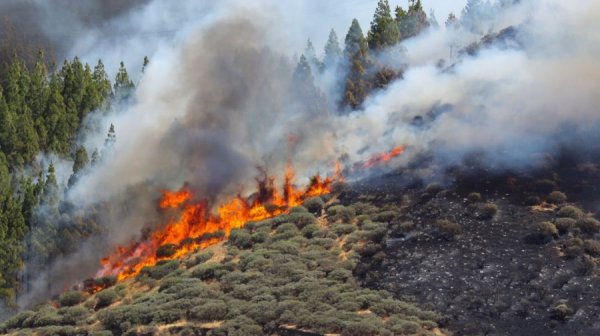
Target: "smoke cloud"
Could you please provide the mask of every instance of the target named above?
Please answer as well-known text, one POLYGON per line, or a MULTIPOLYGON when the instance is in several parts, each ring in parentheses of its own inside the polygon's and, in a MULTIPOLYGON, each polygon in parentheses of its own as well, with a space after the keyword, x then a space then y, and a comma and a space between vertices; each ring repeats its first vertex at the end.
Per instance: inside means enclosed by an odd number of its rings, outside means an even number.
MULTIPOLYGON (((114 19, 111 24, 120 27, 167 26, 178 21, 182 24, 171 38, 148 39, 134 35, 104 40, 101 29, 89 31, 72 50, 100 50, 89 46, 96 45, 109 51, 93 57, 121 58, 126 50, 136 57, 146 54, 152 59, 137 88, 133 102, 112 112, 103 122, 106 130, 111 122, 115 124, 117 139, 114 151, 69 191, 68 198, 83 209, 104 201, 116 210, 100 215, 106 234, 102 242, 89 241, 78 254, 59 260, 39 282, 40 293, 49 279, 58 287, 93 274, 99 257, 114 246, 138 238, 142 228, 156 225, 161 221, 154 205, 162 189, 176 189, 187 183, 201 196, 216 200, 246 191, 252 184, 258 166, 264 166, 278 174, 291 157, 301 179, 317 172, 327 172, 341 155, 348 155, 353 163, 401 144, 408 147, 407 154, 394 161, 392 168, 407 164, 415 155, 429 153, 442 169, 461 162, 468 153, 481 152, 489 168, 525 169, 535 165, 537 153, 554 153, 561 147, 594 133, 600 120, 597 108, 600 102, 600 66, 595 59, 600 50, 600 24, 594 14, 600 12, 600 4, 590 2, 568 3, 556 0, 525 1, 497 11, 494 21, 486 23, 485 32, 499 32, 508 27, 504 34, 490 36, 481 44, 482 35, 462 30, 430 30, 379 58, 393 67, 407 66, 403 77, 369 97, 362 110, 347 114, 324 110, 317 114, 295 91, 292 78, 295 63, 290 56, 301 51, 301 31, 289 22, 289 14, 279 2, 263 1, 246 4, 241 1, 226 1, 218 5, 200 5, 193 1, 176 2, 178 7, 159 1, 146 2, 134 12, 114 19), (181 13, 173 17, 164 17, 164 13, 181 13)), ((326 85, 331 80, 316 75, 316 84, 321 86, 329 103, 338 99, 326 85)), ((102 147, 103 133, 85 140, 88 148, 102 147)), ((317 26, 325 37, 334 23, 325 21, 317 26)), ((346 30, 337 30, 342 41, 346 30)), ((352 13, 353 8, 341 8, 343 12, 352 13)), ((295 16, 308 14, 300 10, 295 16)))

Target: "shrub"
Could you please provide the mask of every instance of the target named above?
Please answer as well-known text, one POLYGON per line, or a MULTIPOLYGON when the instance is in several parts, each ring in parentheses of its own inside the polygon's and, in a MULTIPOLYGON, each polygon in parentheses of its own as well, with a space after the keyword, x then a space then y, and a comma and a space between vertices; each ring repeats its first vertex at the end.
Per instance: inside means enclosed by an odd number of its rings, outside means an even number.
POLYGON ((331 207, 327 209, 327 214, 330 218, 330 221, 334 222, 340 220, 344 222, 351 222, 355 215, 355 210, 351 207, 346 207, 342 205, 337 205, 331 207))
POLYGON ((97 331, 94 331, 89 333, 89 336, 113 336, 113 333, 111 331, 105 330, 101 330, 97 331))
POLYGON ((252 238, 250 234, 246 230, 242 229, 235 229, 231 231, 229 239, 229 243, 241 249, 247 249, 252 247, 252 238))
POLYGON ((302 229, 308 225, 317 223, 316 222, 316 220, 315 216, 308 212, 297 212, 293 213, 288 214, 288 221, 294 223, 297 227, 298 229, 302 229))
POLYGON ((355 210, 356 215, 368 215, 366 216, 368 219, 369 215, 370 215, 378 211, 377 207, 369 203, 359 202, 357 202, 350 206, 352 208, 355 210))
POLYGON ((577 220, 582 218, 585 216, 584 212, 580 209, 576 207, 568 205, 560 208, 557 214, 557 216, 563 218, 567 217, 568 218, 572 218, 577 220))
POLYGON ((561 300, 555 305, 550 309, 551 316, 549 316, 553 319, 561 321, 566 321, 570 315, 574 314, 573 313, 572 309, 568 306, 566 300, 561 300))
POLYGON ((161 246, 157 249, 156 256, 158 258, 167 258, 173 256, 177 251, 177 245, 173 244, 166 244, 161 246))
POLYGON ((334 240, 330 238, 312 238, 309 243, 312 245, 317 245, 321 246, 326 249, 328 249, 332 248, 335 244, 335 240, 334 240))
POLYGON ((289 212, 290 213, 303 213, 308 212, 308 209, 305 207, 301 205, 300 206, 296 206, 290 209, 289 212))
POLYGON ((262 243, 268 241, 269 237, 269 233, 265 231, 257 231, 251 235, 251 239, 253 244, 262 243))
POLYGON ((556 183, 554 181, 546 179, 542 179, 535 182, 535 189, 543 193, 549 193, 556 189, 557 187, 556 183))
POLYGON ((398 217, 398 213, 396 211, 388 210, 389 211, 384 211, 374 215, 371 217, 373 221, 378 222, 390 222, 394 220, 398 217))
POLYGON ((211 251, 202 251, 193 256, 188 260, 185 262, 186 268, 190 268, 197 265, 205 262, 211 259, 214 255, 215 254, 211 251))
POLYGON ((549 222, 543 222, 537 223, 534 227, 534 232, 533 232, 525 237, 525 241, 532 244, 544 244, 550 242, 553 238, 558 236, 558 230, 554 224, 549 222))
POLYGON ((147 266, 143 268, 140 272, 140 276, 146 276, 151 279, 157 280, 162 278, 169 274, 169 273, 173 272, 178 268, 180 263, 179 260, 162 260, 157 262, 156 266, 147 266))
POLYGON ((583 247, 584 241, 579 238, 569 238, 565 243, 565 254, 567 258, 572 259, 579 256, 584 253, 583 252, 583 247))
POLYGON ((418 333, 422 329, 419 323, 412 321, 404 320, 394 317, 392 317, 386 321, 386 326, 396 335, 413 335, 418 333))
POLYGON ((593 218, 584 218, 577 221, 576 226, 583 232, 589 234, 594 234, 599 232, 600 230, 600 222, 597 220, 593 218))
POLYGON ((342 268, 337 268, 328 273, 327 278, 333 280, 341 282, 344 282, 352 278, 352 272, 349 270, 342 268))
POLYGON ((313 197, 308 199, 303 202, 303 206, 310 212, 314 214, 320 214, 324 206, 324 204, 323 200, 319 197, 313 197))
POLYGON ((363 321, 352 322, 348 323, 345 327, 341 334, 343 336, 357 336, 376 335, 380 335, 382 331, 381 329, 380 323, 374 323, 370 320, 361 320, 363 321))
POLYGON ((89 312, 86 308, 79 306, 74 306, 72 307, 68 307, 60 308, 57 312, 62 318, 62 324, 70 325, 74 325, 84 320, 88 316, 89 312))
POLYGON ((208 334, 210 336, 260 336, 264 335, 263 330, 256 322, 247 317, 242 315, 234 318, 235 319, 228 320, 219 327, 210 331, 208 334))
POLYGON ((565 218, 557 218, 554 222, 554 223, 558 230, 560 234, 566 234, 570 229, 574 227, 577 221, 574 219, 567 217, 563 217, 565 218))
POLYGON ((218 278, 227 273, 227 271, 223 265, 219 263, 215 262, 208 262, 195 267, 191 272, 191 276, 202 280, 206 280, 218 278))
POLYGON ((30 310, 26 310, 12 317, 4 322, 4 326, 8 329, 12 329, 26 327, 23 322, 33 317, 36 313, 30 310))
POLYGON ((467 200, 472 203, 476 203, 481 201, 482 199, 482 197, 480 193, 476 192, 472 192, 467 195, 467 200))
POLYGON ((549 194, 547 199, 548 201, 549 202, 555 204, 561 204, 567 201, 567 196, 565 193, 558 191, 554 191, 549 194))
POLYGON ((116 301, 118 297, 117 293, 114 289, 110 288, 111 289, 106 289, 96 294, 96 302, 95 309, 100 309, 109 306, 116 301))
POLYGON ((86 297, 84 293, 80 291, 68 291, 59 296, 59 300, 60 306, 63 307, 76 305, 84 301, 86 297))
POLYGON ((529 206, 533 206, 540 205, 542 202, 541 198, 537 196, 530 196, 526 198, 525 203, 525 204, 529 206))
POLYGON ((205 322, 221 320, 225 319, 228 311, 227 306, 224 301, 220 300, 207 300, 199 306, 193 308, 190 312, 190 318, 198 321, 205 322))
POLYGON ((584 251, 590 255, 595 257, 599 257, 600 255, 600 242, 599 242, 595 240, 589 239, 584 241, 583 247, 584 251))
POLYGON ((333 225, 332 229, 338 236, 345 235, 352 233, 355 229, 355 226, 350 224, 336 224, 334 225, 333 225))
POLYGON ((495 216, 498 211, 498 207, 495 204, 491 203, 487 203, 479 207, 478 212, 478 218, 482 220, 487 220, 491 219, 495 216))
POLYGON ((301 232, 304 237, 308 238, 312 238, 314 234, 320 230, 320 227, 314 223, 303 228, 301 232))
POLYGON ((448 239, 452 239, 457 235, 459 235, 462 231, 462 226, 459 224, 452 222, 448 220, 441 220, 436 223, 437 227, 441 233, 443 237, 447 238, 448 239))

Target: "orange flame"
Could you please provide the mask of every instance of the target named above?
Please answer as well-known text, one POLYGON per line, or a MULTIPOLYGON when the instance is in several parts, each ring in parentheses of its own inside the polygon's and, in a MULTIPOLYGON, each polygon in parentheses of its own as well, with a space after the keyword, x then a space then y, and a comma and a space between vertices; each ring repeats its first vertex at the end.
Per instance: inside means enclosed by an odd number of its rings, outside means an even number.
POLYGON ((367 169, 365 168, 370 168, 380 164, 388 161, 402 154, 405 150, 405 146, 401 145, 394 148, 390 152, 378 153, 372 156, 362 164, 362 168, 367 169))
MULTIPOLYGON (((137 242, 128 247, 118 247, 114 253, 101 260, 102 268, 96 275, 97 277, 114 276, 119 280, 131 278, 139 274, 144 267, 154 265, 160 260, 167 260, 179 258, 194 250, 201 249, 219 242, 226 238, 233 229, 240 228, 247 222, 261 220, 280 215, 292 207, 301 204, 305 198, 330 193, 332 183, 342 179, 339 166, 334 176, 323 179, 318 175, 312 178, 308 187, 303 191, 293 185, 294 171, 289 164, 285 173, 283 189, 283 195, 279 194, 274 187, 274 178, 267 176, 266 171, 262 171, 264 176, 258 180, 258 189, 253 201, 238 195, 217 208, 216 215, 210 214, 208 203, 204 201, 193 202, 193 193, 186 187, 176 192, 164 191, 158 206, 162 209, 176 208, 181 209, 181 216, 165 226, 150 233, 147 240, 142 242, 137 242), (170 244, 176 248, 171 254, 158 253, 161 247, 170 244)), ((94 287, 94 292, 99 289, 94 287)))

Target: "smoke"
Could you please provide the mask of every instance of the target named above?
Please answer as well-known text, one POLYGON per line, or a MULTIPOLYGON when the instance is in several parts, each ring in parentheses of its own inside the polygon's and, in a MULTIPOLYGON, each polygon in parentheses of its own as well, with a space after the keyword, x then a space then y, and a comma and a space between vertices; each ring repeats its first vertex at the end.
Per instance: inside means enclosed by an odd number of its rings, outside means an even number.
MULTIPOLYGON (((432 30, 406 42, 379 60, 393 67, 408 66, 402 78, 370 96, 362 110, 345 115, 316 107, 298 92, 291 77, 295 66, 289 56, 301 50, 306 38, 297 17, 308 16, 317 8, 294 3, 293 21, 287 8, 275 1, 252 2, 226 1, 219 5, 202 5, 190 0, 173 4, 157 1, 146 3, 133 13, 118 17, 102 28, 167 27, 175 22, 181 23, 171 37, 150 38, 136 34, 106 39, 101 28, 88 31, 72 48, 83 52, 83 58, 121 59, 127 53, 136 58, 148 53, 151 61, 130 104, 111 112, 103 122, 106 130, 114 122, 118 141, 110 153, 69 191, 67 198, 83 210, 101 204, 112 211, 100 212, 99 219, 107 232, 101 240, 86 242, 79 253, 60 259, 39 279, 36 293, 41 293, 51 281, 57 289, 93 273, 98 260, 111 247, 138 238, 143 228, 158 225, 161 216, 154 207, 162 189, 176 189, 187 183, 202 197, 216 200, 249 190, 259 164, 278 174, 291 157, 301 179, 317 172, 326 172, 340 156, 345 155, 355 162, 404 143, 408 153, 395 161, 396 167, 408 163, 416 154, 431 153, 441 169, 461 162, 468 153, 480 152, 490 168, 524 169, 535 165, 537 153, 555 153, 561 145, 594 132, 600 119, 597 109, 600 98, 600 65, 594 60, 600 48, 600 26, 593 14, 600 10, 599 3, 566 3, 556 0, 543 1, 525 1, 497 11, 495 20, 487 24, 486 31, 497 32, 512 25, 504 34, 489 36, 481 42, 482 35, 462 30, 432 30), (107 50, 92 57, 90 51, 107 50)), ((309 20, 313 30, 316 26, 324 37, 336 22, 309 20)), ((85 139, 87 146, 101 147, 105 133, 85 139)), ((347 31, 337 29, 341 41, 347 31)), ((341 8, 349 14, 356 8, 341 8)), ((348 15, 344 24, 349 25, 352 15, 348 15)), ((329 103, 338 98, 327 95, 329 103)), ((318 75, 316 85, 323 85, 318 75)))

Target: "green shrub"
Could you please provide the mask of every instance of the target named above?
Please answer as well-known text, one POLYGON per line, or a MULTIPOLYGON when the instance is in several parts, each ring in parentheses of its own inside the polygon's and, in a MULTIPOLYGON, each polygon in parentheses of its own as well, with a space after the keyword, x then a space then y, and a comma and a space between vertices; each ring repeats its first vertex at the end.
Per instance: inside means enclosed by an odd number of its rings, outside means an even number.
POLYGON ((560 234, 565 234, 569 232, 569 230, 575 226, 577 221, 574 219, 567 217, 563 217, 565 218, 559 218, 555 219, 554 223, 560 234))
POLYGON ((567 196, 565 193, 558 191, 554 191, 549 194, 547 199, 548 201, 549 202, 555 204, 561 204, 567 201, 567 196))
POLYGON ((23 322, 33 317, 36 313, 30 310, 25 310, 12 317, 4 322, 4 326, 8 329, 13 329, 26 327, 23 322))
POLYGON ((557 228, 553 223, 549 222, 540 222, 542 223, 537 223, 535 227, 535 232, 544 236, 551 237, 558 237, 558 233, 559 233, 557 228))
POLYGON ((577 221, 576 226, 583 232, 589 234, 594 234, 600 232, 600 222, 597 220, 593 218, 584 218, 577 221))
POLYGON ((387 210, 389 211, 384 211, 376 214, 371 217, 373 221, 378 222, 390 222, 398 218, 398 213, 395 211, 387 210))
POLYGON ((350 207, 346 207, 342 205, 337 205, 327 208, 327 214, 329 217, 329 221, 334 222, 340 220, 340 221, 348 223, 352 221, 355 216, 355 212, 354 208, 350 207))
POLYGON ((354 225, 350 224, 343 224, 339 223, 341 224, 334 224, 332 228, 332 229, 338 236, 345 235, 352 233, 356 228, 354 225))
POLYGON ((269 233, 264 231, 257 231, 251 235, 251 239, 253 244, 262 243, 268 241, 269 237, 269 233))
POLYGON ((590 255, 595 257, 599 257, 600 255, 600 242, 595 240, 589 239, 584 241, 583 247, 584 251, 590 255))
POLYGON ((151 279, 157 280, 162 278, 174 271, 179 267, 180 261, 178 260, 162 260, 157 262, 155 266, 147 266, 141 269, 139 277, 145 276, 151 279))
POLYGON ((335 245, 336 241, 334 239, 328 238, 312 238, 309 243, 312 245, 317 245, 321 246, 326 249, 330 249, 331 248, 335 245))
POLYGON ((173 244, 166 244, 161 246, 157 249, 156 256, 158 258, 168 258, 174 255, 177 251, 177 245, 173 244))
POLYGON ((328 273, 327 278, 335 281, 344 282, 352 278, 352 272, 349 270, 342 268, 337 268, 328 273))
POLYGON ((350 206, 352 208, 355 210, 356 215, 365 215, 366 218, 369 218, 370 215, 378 211, 377 207, 369 203, 357 202, 350 206))
POLYGON ((58 315, 62 316, 62 324, 70 325, 74 325, 85 320, 85 318, 89 315, 89 311, 85 308, 80 306, 74 306, 72 307, 67 307, 61 308, 57 311, 58 315))
POLYGON ((396 335, 414 335, 418 333, 422 328, 420 324, 416 322, 412 321, 398 319, 393 317, 387 320, 386 324, 391 331, 396 335))
POLYGON ((197 265, 205 262, 211 259, 214 255, 215 254, 211 251, 201 251, 193 256, 188 260, 185 262, 186 268, 190 268, 197 265))
POLYGON ((448 239, 452 239, 457 235, 459 235, 462 231, 462 226, 456 223, 452 222, 448 220, 439 220, 436 224, 436 225, 440 232, 444 237, 448 239))
POLYGON ((491 219, 495 216, 498 211, 498 207, 495 204, 491 203, 481 205, 478 209, 478 218, 482 220, 487 220, 491 219))
POLYGON ((118 299, 118 295, 116 291, 112 288, 107 289, 103 290, 102 291, 96 294, 96 302, 95 309, 100 309, 109 306, 113 303, 118 299))
POLYGON ((59 303, 61 307, 70 306, 76 305, 82 302, 86 299, 86 295, 83 292, 79 291, 69 291, 60 295, 59 299, 59 303))
POLYGON ((565 217, 570 218, 577 219, 575 220, 581 219, 585 216, 584 212, 580 209, 576 207, 568 205, 560 208, 557 214, 558 217, 565 218, 565 217))
POLYGON ((565 247, 564 251, 567 258, 572 259, 577 257, 583 254, 583 247, 584 243, 582 239, 578 238, 568 238, 565 243, 565 247))
POLYGON ((324 206, 324 203, 321 197, 313 197, 304 201, 302 205, 310 212, 314 214, 320 214, 324 206))
POLYGON ((305 207, 301 205, 300 206, 296 206, 290 209, 289 211, 290 215, 292 213, 303 213, 308 212, 308 209, 305 207))
POLYGON ((481 201, 482 199, 482 197, 480 193, 476 192, 472 192, 467 195, 467 200, 472 203, 476 203, 481 201))
POLYGON ((97 331, 93 331, 89 333, 89 336, 113 336, 113 333, 111 331, 105 330, 101 330, 97 331))
POLYGON ((235 229, 231 231, 229 238, 229 243, 241 249, 247 249, 252 247, 252 239, 250 233, 243 229, 235 229))
POLYGON ((225 319, 228 311, 227 306, 224 301, 220 300, 207 300, 199 306, 193 308, 190 312, 190 317, 191 319, 203 322, 216 321, 225 319))
POLYGON ((308 238, 312 238, 314 234, 320 230, 320 228, 319 226, 315 224, 310 224, 312 225, 308 225, 302 229, 301 233, 304 237, 308 238))
POLYGON ((380 323, 374 323, 374 320, 360 320, 362 321, 352 322, 348 323, 342 331, 341 336, 360 336, 375 335, 379 335, 382 333, 382 329, 380 323))
POLYGON ((262 327, 255 322, 251 319, 247 317, 242 315, 243 316, 238 316, 233 319, 228 320, 219 327, 210 331, 208 334, 210 336, 260 336, 264 335, 262 327))
POLYGON ((225 274, 228 273, 225 267, 221 264, 217 262, 208 262, 195 267, 191 271, 191 276, 203 280, 207 280, 219 278, 225 274))
POLYGON ((316 217, 312 214, 308 212, 296 212, 294 213, 290 213, 288 216, 288 221, 294 223, 297 227, 297 228, 301 229, 311 224, 315 224, 317 221, 316 222, 316 217))

